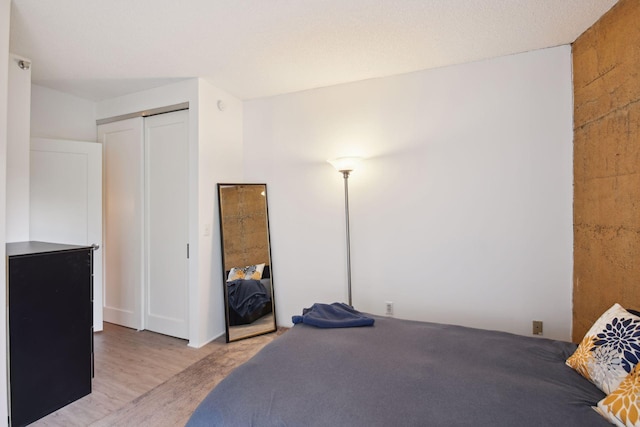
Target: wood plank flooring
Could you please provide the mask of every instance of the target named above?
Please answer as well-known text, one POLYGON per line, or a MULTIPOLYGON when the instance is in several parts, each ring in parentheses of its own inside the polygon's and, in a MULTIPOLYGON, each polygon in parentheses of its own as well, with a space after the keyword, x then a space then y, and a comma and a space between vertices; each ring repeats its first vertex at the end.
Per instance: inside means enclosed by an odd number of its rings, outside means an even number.
POLYGON ((94 334, 95 370, 91 394, 35 422, 32 426, 48 426, 83 427, 101 419, 123 407, 130 402, 164 382, 214 351, 227 345, 222 337, 198 349, 187 347, 187 341, 147 331, 137 331, 112 324, 104 323, 104 331, 94 334))
POLYGON ((209 392, 233 370, 245 362, 266 345, 287 330, 282 328, 278 332, 266 335, 262 335, 228 344, 198 361, 157 387, 137 398, 115 412, 93 424, 89 427, 173 427, 185 425, 196 408, 209 392))

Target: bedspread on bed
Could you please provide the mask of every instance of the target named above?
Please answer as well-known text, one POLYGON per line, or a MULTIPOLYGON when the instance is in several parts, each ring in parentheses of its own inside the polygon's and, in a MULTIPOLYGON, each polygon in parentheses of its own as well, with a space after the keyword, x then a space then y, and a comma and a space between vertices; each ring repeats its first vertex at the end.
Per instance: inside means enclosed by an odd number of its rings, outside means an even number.
POLYGON ((319 329, 302 324, 296 325, 223 380, 202 402, 189 421, 188 426, 530 426, 611 426, 591 408, 605 395, 595 386, 563 363, 576 348, 576 344, 456 326, 410 321, 372 316, 376 319, 374 327, 367 328, 319 329))

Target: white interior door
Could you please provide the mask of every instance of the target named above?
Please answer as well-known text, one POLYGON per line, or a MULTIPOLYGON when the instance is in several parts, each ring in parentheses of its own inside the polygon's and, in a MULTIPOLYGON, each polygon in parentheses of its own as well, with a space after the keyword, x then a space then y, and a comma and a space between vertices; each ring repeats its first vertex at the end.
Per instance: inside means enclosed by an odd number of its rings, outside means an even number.
POLYGON ((145 118, 145 243, 146 266, 145 277, 146 288, 145 297, 145 329, 181 338, 188 338, 188 248, 188 111, 179 111, 145 118))
POLYGON ((93 292, 94 298, 93 311, 94 331, 103 330, 102 293, 102 268, 103 264, 102 233, 102 146, 98 143, 32 138, 30 152, 30 212, 29 216, 30 240, 82 245, 99 245, 98 249, 94 251, 94 265, 93 292))
POLYGON ((98 126, 98 137, 103 146, 104 210, 104 306, 104 321, 138 329, 143 329, 143 219, 144 215, 143 190, 144 164, 143 145, 144 140, 143 117, 129 119, 98 126))

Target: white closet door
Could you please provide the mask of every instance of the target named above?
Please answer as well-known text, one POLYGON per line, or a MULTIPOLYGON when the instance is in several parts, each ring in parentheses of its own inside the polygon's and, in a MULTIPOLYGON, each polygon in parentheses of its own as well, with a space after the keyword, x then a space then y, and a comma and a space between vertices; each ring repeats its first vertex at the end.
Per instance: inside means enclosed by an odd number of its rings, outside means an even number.
POLYGON ((94 300, 93 309, 94 331, 103 330, 102 273, 103 258, 102 239, 102 146, 94 142, 84 142, 36 138, 32 138, 30 156, 30 240, 83 245, 98 245, 93 255, 93 290, 94 300))
POLYGON ((146 231, 145 235, 146 275, 145 329, 181 338, 188 338, 188 301, 187 297, 188 271, 187 246, 188 242, 188 111, 179 111, 145 118, 145 214, 146 231))
POLYGON ((98 125, 98 139, 103 144, 104 176, 104 292, 103 296, 105 321, 137 329, 143 329, 143 220, 144 216, 143 191, 144 163, 143 146, 144 136, 143 117, 98 125))

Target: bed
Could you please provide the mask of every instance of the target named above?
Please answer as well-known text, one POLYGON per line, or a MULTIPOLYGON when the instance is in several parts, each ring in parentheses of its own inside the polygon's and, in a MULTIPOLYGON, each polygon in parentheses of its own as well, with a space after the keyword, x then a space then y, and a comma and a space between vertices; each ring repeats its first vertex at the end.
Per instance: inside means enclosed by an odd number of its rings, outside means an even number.
POLYGON ((187 426, 388 426, 392 425, 423 426, 611 426, 593 407, 606 395, 564 362, 578 347, 572 343, 450 325, 403 320, 369 315, 376 321, 372 327, 324 329, 300 323, 266 346, 248 362, 239 367, 213 389, 193 413, 187 426))

